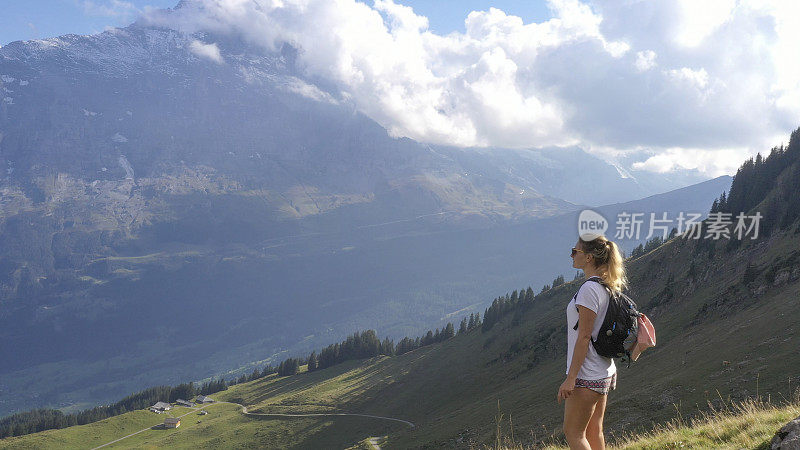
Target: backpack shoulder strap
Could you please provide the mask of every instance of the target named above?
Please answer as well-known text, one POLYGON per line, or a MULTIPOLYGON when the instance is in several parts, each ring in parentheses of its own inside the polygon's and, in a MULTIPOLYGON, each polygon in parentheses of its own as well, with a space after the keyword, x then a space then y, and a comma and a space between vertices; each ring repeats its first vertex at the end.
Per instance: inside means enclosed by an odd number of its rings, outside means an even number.
MULTIPOLYGON (((593 276, 585 280, 581 285, 578 290, 579 291, 580 289, 586 282, 593 281, 598 283, 605 287, 609 292, 611 295, 611 290, 606 286, 601 277, 597 276, 593 276)), ((576 323, 573 328, 573 330, 577 330, 578 328, 579 321, 576 321, 576 323)), ((576 299, 578 291, 573 297, 573 299, 576 299)), ((579 311, 577 304, 575 305, 577 310, 579 311)))
POLYGON ((592 281, 596 282, 601 285, 607 290, 608 290, 610 294, 612 291, 611 289, 600 276, 593 276, 586 280, 587 281, 592 281))

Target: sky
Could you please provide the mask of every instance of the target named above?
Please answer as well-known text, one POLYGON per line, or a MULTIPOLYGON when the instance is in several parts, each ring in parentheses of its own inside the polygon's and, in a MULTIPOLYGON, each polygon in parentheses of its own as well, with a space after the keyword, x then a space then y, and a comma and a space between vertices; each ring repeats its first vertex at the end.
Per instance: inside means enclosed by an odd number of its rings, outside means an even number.
MULTIPOLYGON (((128 25, 144 12, 152 8, 161 9, 177 6, 178 0, 133 0, 129 1, 89 0, 4 0, 2 7, 3 12, 0 16, 0 45, 5 45, 12 41, 21 40, 39 39, 67 34, 93 34, 101 32, 108 27, 119 27, 128 25)), ((402 0, 397 3, 412 6, 418 13, 428 17, 431 31, 441 34, 445 34, 455 31, 464 31, 464 20, 471 11, 484 10, 495 7, 522 18, 526 21, 540 21, 550 18, 550 12, 544 0, 513 0, 495 1, 469 0, 448 1, 440 0, 402 0)), ((362 3, 371 4, 371 0, 362 3)))
POLYGON ((393 136, 406 136, 422 142, 463 146, 529 148, 578 146, 607 160, 627 161, 636 169, 653 171, 696 170, 710 177, 734 172, 746 158, 787 142, 789 133, 800 125, 800 29, 793 21, 800 16, 800 2, 793 0, 549 0, 483 2, 475 0, 191 0, 176 12, 157 9, 174 5, 157 0, 36 0, 11 3, 0 17, 0 43, 67 33, 92 33, 140 18, 145 23, 173 28, 194 37, 188 49, 218 65, 227 61, 214 41, 203 41, 203 36, 233 35, 272 51, 287 41, 301 49, 299 62, 308 76, 327 80, 336 90, 334 97, 345 100, 388 129, 393 136))

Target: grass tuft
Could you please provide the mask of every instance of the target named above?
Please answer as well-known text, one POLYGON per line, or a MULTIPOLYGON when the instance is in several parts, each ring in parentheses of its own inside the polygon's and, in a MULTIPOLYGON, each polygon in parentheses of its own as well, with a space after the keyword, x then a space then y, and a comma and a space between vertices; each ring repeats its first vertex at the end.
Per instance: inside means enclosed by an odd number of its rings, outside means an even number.
MULTIPOLYGON (((676 449, 685 448, 700 449, 705 448, 768 449, 771 440, 778 429, 788 422, 800 416, 800 389, 796 389, 791 399, 776 405, 764 399, 757 397, 738 402, 723 402, 721 407, 708 402, 708 411, 701 411, 695 418, 685 419, 676 405, 678 415, 667 423, 659 426, 649 432, 637 434, 631 433, 616 437, 608 448, 624 450, 651 449, 676 449)), ((562 436, 557 436, 553 433, 548 436, 532 436, 531 443, 518 442, 507 436, 502 436, 503 422, 503 415, 499 413, 496 417, 497 435, 494 444, 483 449, 502 450, 518 450, 534 448, 557 449, 565 448, 562 436)))

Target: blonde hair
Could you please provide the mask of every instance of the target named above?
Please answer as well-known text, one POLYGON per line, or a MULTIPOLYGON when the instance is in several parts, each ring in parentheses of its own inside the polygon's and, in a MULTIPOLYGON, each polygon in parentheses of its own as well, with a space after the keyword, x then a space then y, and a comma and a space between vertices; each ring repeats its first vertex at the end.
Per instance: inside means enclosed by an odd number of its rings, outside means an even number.
POLYGON ((600 269, 600 275, 606 285, 614 291, 619 292, 627 288, 628 284, 624 262, 622 255, 617 244, 603 236, 587 241, 582 238, 580 240, 582 249, 588 254, 593 257, 593 262, 595 267, 600 269))

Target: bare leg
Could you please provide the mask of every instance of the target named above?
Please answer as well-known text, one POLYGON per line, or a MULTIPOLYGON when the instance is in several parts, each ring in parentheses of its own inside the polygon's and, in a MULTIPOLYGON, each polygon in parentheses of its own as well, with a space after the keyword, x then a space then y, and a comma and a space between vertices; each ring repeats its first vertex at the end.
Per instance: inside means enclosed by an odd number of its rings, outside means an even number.
POLYGON ((601 395, 601 399, 597 403, 588 424, 586 431, 587 439, 592 450, 605 450, 605 444, 603 430, 603 423, 605 408, 606 410, 607 395, 601 395))
POLYGON ((583 388, 576 388, 570 397, 566 399, 563 430, 571 450, 592 450, 586 434, 587 427, 594 412, 596 404, 603 396, 589 389, 583 388))

